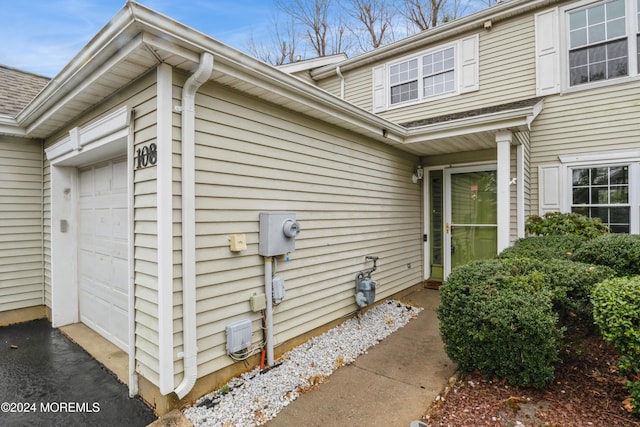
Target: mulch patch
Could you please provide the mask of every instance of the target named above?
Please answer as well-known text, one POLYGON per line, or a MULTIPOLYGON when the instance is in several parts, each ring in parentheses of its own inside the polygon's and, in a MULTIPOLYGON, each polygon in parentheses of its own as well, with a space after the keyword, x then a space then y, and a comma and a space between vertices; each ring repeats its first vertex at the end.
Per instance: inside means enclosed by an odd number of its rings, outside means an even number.
POLYGON ((569 342, 561 354, 562 361, 556 367, 556 377, 554 382, 543 389, 537 389, 512 386, 501 380, 485 378, 477 372, 461 375, 459 379, 440 394, 422 420, 430 426, 473 427, 487 426, 580 427, 586 426, 607 427, 640 426, 640 419, 629 412, 625 378, 618 374, 616 364, 618 357, 616 351, 597 334, 582 334, 569 342))

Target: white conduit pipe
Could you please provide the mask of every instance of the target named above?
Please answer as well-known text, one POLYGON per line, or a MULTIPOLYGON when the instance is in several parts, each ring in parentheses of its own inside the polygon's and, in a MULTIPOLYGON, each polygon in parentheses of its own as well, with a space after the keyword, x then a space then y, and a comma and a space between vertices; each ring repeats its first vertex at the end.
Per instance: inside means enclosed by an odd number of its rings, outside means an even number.
POLYGON ((266 303, 265 313, 266 345, 267 364, 270 368, 274 363, 273 325, 273 321, 272 280, 273 276, 272 269, 273 258, 269 257, 265 257, 264 271, 266 303))
POLYGON ((183 356, 184 365, 183 380, 174 391, 180 400, 187 395, 194 385, 197 378, 197 347, 196 324, 196 268, 195 245, 195 95, 197 91, 210 77, 213 70, 214 59, 212 54, 205 52, 201 55, 200 63, 197 69, 184 84, 182 95, 182 197, 182 288, 183 310, 183 356))

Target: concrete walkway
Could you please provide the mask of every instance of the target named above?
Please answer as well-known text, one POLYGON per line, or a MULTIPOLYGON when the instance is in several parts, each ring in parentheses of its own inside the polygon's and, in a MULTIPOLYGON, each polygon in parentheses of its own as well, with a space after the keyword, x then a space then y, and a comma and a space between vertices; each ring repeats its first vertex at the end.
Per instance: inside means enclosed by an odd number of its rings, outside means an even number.
POLYGON ((327 427, 356 427, 360 426, 375 427, 409 427, 412 420, 419 420, 436 397, 444 388, 456 369, 455 364, 446 356, 440 336, 435 310, 439 303, 439 294, 436 290, 423 289, 400 299, 404 302, 425 308, 417 318, 370 349, 368 353, 357 358, 356 362, 337 370, 319 387, 302 395, 266 424, 267 427, 327 427))
MULTIPOLYGON (((306 392, 284 409, 272 420, 267 423, 267 427, 409 427, 412 421, 419 420, 455 372, 456 366, 445 354, 439 331, 435 309, 439 304, 439 294, 437 290, 423 289, 399 299, 403 302, 425 308, 416 318, 369 350, 367 354, 359 356, 353 364, 339 368, 323 383, 313 390, 306 392)), ((178 411, 173 411, 153 423, 153 427, 191 426, 190 422, 178 411)))

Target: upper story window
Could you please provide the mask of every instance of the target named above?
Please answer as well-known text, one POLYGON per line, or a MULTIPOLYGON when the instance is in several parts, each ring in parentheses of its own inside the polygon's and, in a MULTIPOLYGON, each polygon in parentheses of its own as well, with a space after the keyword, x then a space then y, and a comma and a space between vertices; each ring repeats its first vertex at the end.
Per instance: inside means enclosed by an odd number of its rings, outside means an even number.
POLYGON ((418 99, 418 58, 414 58, 410 60, 393 65, 389 69, 390 74, 391 104, 396 104, 418 99))
POLYGON ((390 65, 389 70, 390 98, 390 104, 394 105, 453 92, 455 91, 455 48, 453 46, 441 49, 390 65))
POLYGON ((604 80, 629 75, 628 44, 626 31, 625 0, 614 0, 608 2, 595 4, 569 13, 569 78, 571 86, 600 80, 604 80))
POLYGON ((443 45, 432 47, 426 50, 373 68, 373 112, 379 112, 390 108, 408 105, 440 97, 455 95, 461 93, 479 90, 478 69, 479 34, 475 34, 443 45))
POLYGON ((594 87, 608 84, 613 81, 640 77, 640 0, 581 0, 565 6, 547 9, 535 15, 536 35, 536 88, 538 97, 575 88, 594 87))
POLYGON ((423 96, 428 97, 455 91, 455 51, 452 47, 422 56, 423 64, 423 96))

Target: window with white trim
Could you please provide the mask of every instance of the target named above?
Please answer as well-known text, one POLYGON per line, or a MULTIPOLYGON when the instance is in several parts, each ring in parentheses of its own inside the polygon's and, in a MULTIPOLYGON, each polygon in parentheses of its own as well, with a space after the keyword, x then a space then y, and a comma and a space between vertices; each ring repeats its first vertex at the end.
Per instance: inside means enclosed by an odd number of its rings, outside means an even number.
POLYGON ((396 64, 390 66, 389 71, 390 78, 391 104, 397 104, 418 99, 418 58, 411 58, 413 59, 396 64))
POLYGON ((455 50, 454 45, 443 49, 435 50, 389 66, 390 105, 395 105, 403 103, 455 92, 455 50))
POLYGON ((381 112, 387 109, 429 100, 445 96, 450 96, 479 90, 479 75, 478 71, 479 59, 479 34, 475 34, 446 44, 433 47, 427 50, 374 67, 372 71, 373 104, 372 108, 374 112, 381 112))
POLYGON ((423 70, 423 97, 434 96, 455 91, 455 50, 453 47, 451 47, 422 56, 423 70))
POLYGON ((590 217, 600 218, 604 224, 608 226, 611 233, 629 233, 631 221, 630 188, 630 167, 626 165, 583 167, 576 167, 571 169, 571 211, 590 217))
POLYGON ((572 87, 595 82, 630 76, 638 74, 638 64, 640 60, 638 49, 640 42, 639 17, 637 12, 640 8, 640 0, 607 0, 590 3, 576 8, 566 10, 566 23, 568 66, 568 85, 572 87), (627 25, 629 19, 634 25, 627 25))

